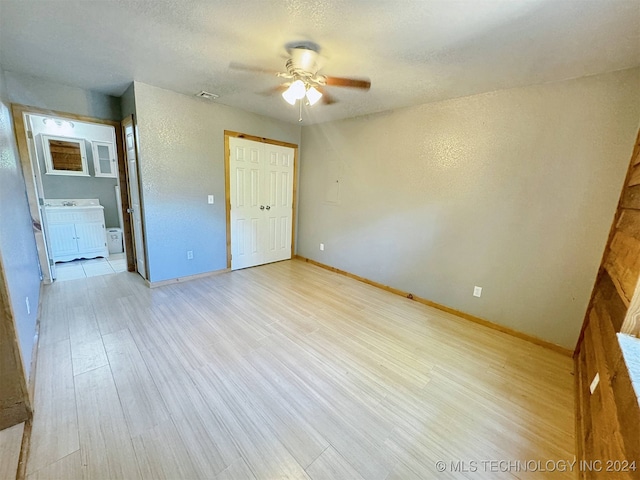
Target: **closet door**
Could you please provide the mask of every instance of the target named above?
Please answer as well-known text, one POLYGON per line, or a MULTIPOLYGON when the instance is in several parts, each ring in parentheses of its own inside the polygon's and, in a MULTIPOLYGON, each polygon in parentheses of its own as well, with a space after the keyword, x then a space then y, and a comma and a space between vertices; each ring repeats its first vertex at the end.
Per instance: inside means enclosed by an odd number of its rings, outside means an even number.
POLYGON ((266 237, 264 256, 265 262, 273 262, 291 258, 292 226, 293 176, 294 152, 292 148, 268 144, 265 144, 265 187, 264 191, 265 195, 266 237))
POLYGON ((229 141, 229 162, 231 254, 231 269, 233 270, 291 258, 293 205, 293 188, 294 148, 286 147, 231 137, 229 141))
POLYGON ((232 270, 258 265, 264 263, 264 216, 265 206, 262 202, 263 190, 264 149, 261 143, 233 137, 229 139, 230 154, 229 159, 230 210, 231 236, 232 270))

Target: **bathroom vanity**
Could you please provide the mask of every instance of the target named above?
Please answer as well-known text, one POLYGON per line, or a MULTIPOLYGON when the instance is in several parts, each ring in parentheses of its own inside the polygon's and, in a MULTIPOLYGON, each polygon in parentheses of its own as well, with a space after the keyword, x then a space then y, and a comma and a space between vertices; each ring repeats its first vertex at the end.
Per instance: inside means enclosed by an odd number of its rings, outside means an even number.
POLYGON ((47 231, 53 262, 63 262, 78 259, 88 259, 100 257, 109 258, 104 217, 104 207, 100 205, 98 199, 47 199, 44 208, 46 219, 47 231))

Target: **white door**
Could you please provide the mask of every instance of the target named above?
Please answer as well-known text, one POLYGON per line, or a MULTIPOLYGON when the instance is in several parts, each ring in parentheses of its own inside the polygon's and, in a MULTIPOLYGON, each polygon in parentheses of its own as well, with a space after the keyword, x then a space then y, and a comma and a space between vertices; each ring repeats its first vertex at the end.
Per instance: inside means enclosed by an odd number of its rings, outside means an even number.
POLYGON ((265 206, 262 199, 264 179, 263 171, 264 155, 262 144, 238 138, 230 138, 230 150, 229 169, 230 173, 231 233, 232 269, 238 269, 256 265, 262 263, 262 250, 265 206))
POLYGON ((231 137, 229 141, 230 152, 229 159, 231 254, 231 269, 233 270, 291 258, 291 244, 294 149, 256 142, 241 138, 231 137))
POLYGON ((122 121, 122 125, 124 133, 128 175, 128 185, 130 209, 129 210, 130 217, 133 228, 133 238, 136 268, 138 272, 143 278, 147 278, 145 259, 144 239, 143 235, 139 186, 137 160, 133 119, 131 115, 122 121))
POLYGON ((293 172, 294 152, 292 148, 268 144, 265 144, 265 199, 267 223, 266 232, 267 236, 265 248, 265 262, 273 262, 291 258, 292 226, 292 216, 293 172))

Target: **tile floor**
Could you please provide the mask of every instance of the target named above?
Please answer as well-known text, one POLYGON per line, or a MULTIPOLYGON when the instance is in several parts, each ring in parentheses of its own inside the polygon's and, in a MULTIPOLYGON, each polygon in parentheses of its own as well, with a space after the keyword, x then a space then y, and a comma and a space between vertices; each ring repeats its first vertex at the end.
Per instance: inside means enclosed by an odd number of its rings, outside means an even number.
POLYGON ((107 259, 103 258, 99 258, 86 260, 76 260, 68 262, 64 262, 56 263, 56 281, 63 281, 83 278, 123 272, 127 270, 126 258, 124 253, 118 254, 111 254, 107 259))

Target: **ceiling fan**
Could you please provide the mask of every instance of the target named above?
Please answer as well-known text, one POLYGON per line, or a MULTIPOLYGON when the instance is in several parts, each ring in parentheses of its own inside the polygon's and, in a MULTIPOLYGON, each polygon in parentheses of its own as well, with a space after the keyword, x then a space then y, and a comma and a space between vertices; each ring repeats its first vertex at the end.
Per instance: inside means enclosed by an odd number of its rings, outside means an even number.
POLYGON ((283 72, 232 62, 229 67, 233 69, 269 74, 286 79, 284 83, 266 92, 267 94, 281 93, 283 98, 291 105, 295 105, 296 101, 301 100, 300 107, 302 109, 302 101, 311 106, 322 100, 322 103, 328 105, 338 101, 327 92, 325 87, 346 87, 369 90, 372 83, 367 79, 360 79, 328 76, 318 73, 321 68, 320 46, 313 42, 303 41, 301 42, 292 42, 285 45, 289 57, 284 65, 287 71, 283 72))

